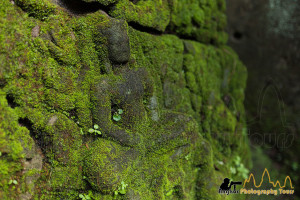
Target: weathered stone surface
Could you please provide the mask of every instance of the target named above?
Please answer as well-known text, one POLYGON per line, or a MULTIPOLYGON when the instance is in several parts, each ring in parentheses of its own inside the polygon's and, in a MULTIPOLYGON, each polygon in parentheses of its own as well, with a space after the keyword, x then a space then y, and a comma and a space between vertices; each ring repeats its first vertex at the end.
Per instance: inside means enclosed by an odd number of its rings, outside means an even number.
POLYGON ((100 30, 107 39, 108 47, 108 56, 112 63, 115 63, 120 64, 128 62, 128 61, 130 57, 130 53, 129 38, 127 34, 127 29, 126 27, 127 25, 124 20, 116 20, 112 19, 107 26, 98 28, 100 29, 100 30))
POLYGON ((40 177, 43 163, 43 156, 41 151, 39 147, 35 144, 33 140, 29 140, 32 145, 31 148, 23 148, 24 150, 25 155, 25 159, 22 160, 23 168, 23 175, 25 178, 25 182, 26 188, 28 188, 26 192, 22 194, 20 194, 20 198, 28 200, 32 198, 32 197, 35 192, 35 187, 34 187, 39 177, 40 177))
MULTIPOLYGON (((17 142, 21 138, 32 137, 43 153, 43 170, 35 184, 32 198, 41 199, 77 199, 85 195, 97 199, 221 199, 216 192, 221 176, 231 176, 228 169, 236 156, 241 154, 243 163, 248 164, 248 151, 246 142, 239 142, 246 136, 242 135, 244 128, 243 91, 245 86, 246 72, 236 55, 230 48, 223 46, 225 40, 217 40, 217 35, 223 31, 223 25, 217 30, 217 25, 212 18, 213 11, 222 9, 210 1, 203 4, 206 10, 203 28, 201 20, 194 10, 184 22, 176 21, 181 19, 181 9, 202 5, 182 4, 177 1, 132 1, 122 0, 106 4, 98 2, 34 0, 13 5, 8 1, 3 2, 4 6, 0 8, 0 18, 2 22, 0 44, 3 49, 0 54, 3 67, 0 68, 1 92, 0 132, 0 150, 3 154, 5 162, 0 163, 3 168, 11 167, 1 178, 3 189, 1 194, 3 198, 16 198, 21 195, 16 188, 7 184, 11 178, 17 179, 22 189, 25 183, 18 171, 24 170, 19 161, 26 146, 17 142), (3 141, 12 141, 14 145, 2 145, 3 141), (209 34, 201 39, 202 31, 209 34), (209 175, 210 184, 204 183, 209 175), (231 138, 221 137, 228 134, 231 138), (185 32, 183 27, 192 32, 185 32), (6 134, 13 136, 7 139, 6 134), (223 167, 217 167, 223 162, 223 167)), ((243 174, 236 173, 231 175, 239 179, 243 174)), ((28 198, 25 186, 24 198, 28 198)))
POLYGON ((100 191, 104 193, 112 193, 117 190, 120 185, 122 180, 126 179, 126 175, 130 169, 133 161, 131 161, 137 157, 136 153, 132 153, 132 150, 128 148, 123 148, 122 146, 110 141, 106 140, 99 139, 90 145, 90 148, 86 156, 84 170, 85 168, 85 173, 89 182, 95 190, 100 191))

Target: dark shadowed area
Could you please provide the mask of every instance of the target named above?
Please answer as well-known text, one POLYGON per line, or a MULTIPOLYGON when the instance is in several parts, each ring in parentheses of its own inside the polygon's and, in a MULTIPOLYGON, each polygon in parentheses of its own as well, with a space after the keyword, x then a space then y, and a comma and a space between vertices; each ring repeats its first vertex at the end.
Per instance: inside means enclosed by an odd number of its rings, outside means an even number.
MULTIPOLYGON (((229 33, 229 45, 236 51, 248 70, 248 79, 247 83, 245 103, 249 134, 252 145, 253 169, 256 173, 261 174, 265 167, 271 167, 275 178, 277 173, 284 180, 285 176, 289 175, 292 179, 294 186, 299 186, 299 158, 298 153, 300 149, 299 141, 300 133, 300 37, 300 0, 294 0, 286 1, 282 0, 227 0, 228 31, 229 33)), ((294 190, 299 196, 299 190, 294 190)))

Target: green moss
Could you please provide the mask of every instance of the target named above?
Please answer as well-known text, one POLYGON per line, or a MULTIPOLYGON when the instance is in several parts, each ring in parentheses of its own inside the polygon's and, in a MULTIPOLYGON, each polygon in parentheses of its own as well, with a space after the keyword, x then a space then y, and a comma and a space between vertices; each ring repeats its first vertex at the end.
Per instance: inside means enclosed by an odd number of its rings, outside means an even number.
MULTIPOLYGON (((27 14, 19 10, 8 1, 3 2, 0 12, 1 27, 0 44, 3 48, 0 53, 0 59, 3 63, 0 69, 0 85, 2 93, 0 111, 0 150, 2 154, 0 162, 2 191, 0 197, 6 198, 12 192, 17 195, 35 188, 24 185, 25 177, 39 172, 31 171, 25 175, 17 174, 22 168, 21 162, 23 143, 19 142, 19 138, 34 137, 27 143, 39 145, 44 155, 44 167, 33 194, 33 199, 78 199, 79 194, 88 194, 95 199, 218 199, 215 192, 223 177, 229 175, 230 156, 240 155, 245 160, 248 154, 247 141, 239 143, 246 136, 242 134, 244 128, 243 91, 245 86, 246 70, 232 50, 223 45, 226 40, 226 35, 223 31, 225 25, 224 2, 204 1, 197 2, 165 1, 139 1, 135 3, 128 0, 115 2, 115 7, 108 13, 114 17, 124 19, 130 43, 130 60, 122 67, 137 77, 144 76, 141 84, 145 95, 138 96, 137 107, 125 110, 120 121, 111 123, 130 134, 141 136, 138 144, 133 147, 123 146, 102 136, 85 134, 95 123, 96 118, 91 114, 95 107, 91 90, 93 84, 107 79, 115 89, 121 81, 138 86, 134 80, 127 80, 122 71, 109 58, 109 40, 101 31, 111 26, 112 19, 100 11, 75 17, 60 9, 54 10, 55 6, 47 1, 18 1, 17 3, 27 14), (134 28, 145 30, 173 33, 206 43, 215 41, 218 47, 180 39, 177 35, 165 34, 157 35, 139 31, 134 28), (122 181, 128 185, 125 194, 112 195, 121 185, 122 181), (17 180, 21 185, 14 188, 5 184, 12 178, 17 180), (19 118, 26 120, 28 130, 17 123, 19 118), (216 172, 214 168, 218 165, 219 161, 224 162, 224 169, 216 172), (6 94, 10 96, 14 109, 10 108, 5 99, 6 94), (124 123, 127 114, 134 124, 124 123), (143 67, 145 74, 138 74, 143 67), (229 138, 223 138, 223 134, 228 134, 229 138)), ((105 105, 114 112, 121 100, 105 105)), ((119 91, 113 89, 107 92, 112 96, 119 91)), ((100 2, 106 6, 114 1, 100 2)))
POLYGON ((126 148, 122 150, 121 146, 114 143, 106 140, 98 139, 92 144, 91 144, 87 154, 85 158, 85 174, 88 180, 91 185, 96 191, 100 191, 104 193, 112 192, 116 191, 121 182, 126 180, 126 178, 129 178, 127 174, 129 166, 127 158, 125 157, 126 153, 126 148), (118 161, 121 159, 123 161, 118 161))
POLYGON ((128 22, 136 23, 142 26, 151 28, 163 32, 166 28, 169 23, 170 17, 170 13, 167 0, 160 0, 150 1, 151 0, 144 1, 139 1, 135 4, 128 0, 123 0, 116 4, 114 9, 109 14, 114 17, 124 19, 128 22))
POLYGON ((52 14, 55 12, 56 6, 52 3, 47 0, 15 0, 16 4, 21 7, 24 11, 28 12, 29 15, 39 19, 41 20, 45 20, 46 19, 52 14))
POLYGON ((20 181, 20 173, 23 168, 22 165, 21 160, 24 156, 23 147, 31 149, 32 145, 29 135, 29 131, 25 127, 21 127, 18 122, 18 116, 14 109, 10 108, 5 98, 5 93, 0 89, 0 150, 1 154, 0 159, 0 189, 1 187, 0 197, 3 199, 7 199, 16 197, 20 192, 19 188, 21 183, 20 181), (10 185, 9 182, 11 180, 17 180, 19 184, 15 185, 10 185))
MULTIPOLYGON (((248 149, 240 143, 243 137, 242 130, 243 124, 236 122, 244 117, 237 113, 243 113, 243 108, 235 106, 242 103, 242 99, 231 99, 231 104, 226 105, 223 101, 224 93, 228 95, 233 93, 227 86, 234 84, 235 89, 241 91, 244 86, 245 80, 242 76, 235 84, 232 77, 237 77, 240 70, 242 74, 245 69, 245 66, 233 64, 238 62, 235 54, 228 54, 231 50, 225 50, 189 41, 184 41, 185 55, 182 47, 176 50, 182 49, 178 53, 184 56, 183 58, 179 55, 181 65, 170 64, 170 66, 177 66, 174 71, 168 64, 173 62, 163 55, 176 55, 177 52, 168 52, 170 49, 168 45, 164 46, 166 37, 161 37, 156 44, 157 37, 148 35, 140 32, 138 36, 133 35, 135 43, 135 39, 142 44, 142 53, 151 61, 147 65, 154 74, 158 72, 158 79, 155 79, 157 87, 156 94, 163 94, 163 104, 168 108, 189 113, 195 117, 199 123, 199 128, 204 136, 209 140, 213 147, 213 154, 216 160, 215 161, 228 159, 225 153, 222 156, 219 152, 227 152, 229 156, 232 150, 240 154, 247 155, 248 149), (184 79, 179 78, 181 70, 186 70, 184 79), (165 87, 169 90, 159 90, 160 87, 165 87), (189 88, 188 92, 183 88, 185 85, 189 88), (186 101, 189 107, 184 107, 186 101), (226 63, 221 59, 227 59, 226 63), (215 138, 214 134, 220 135, 215 138), (227 74, 229 70, 232 74, 227 74), (235 71, 232 67, 235 66, 235 71)), ((140 51, 134 49, 133 57, 135 52, 140 53, 140 51)), ((137 59, 137 62, 144 62, 137 59)), ((225 169, 222 173, 227 173, 225 169)), ((173 43, 177 40, 174 38, 173 43)))
POLYGON ((94 2, 99 2, 101 4, 106 6, 111 4, 114 3, 118 2, 120 0, 82 0, 89 3, 94 2))
POLYGON ((224 8, 225 4, 223 0, 218 2, 214 1, 195 1, 197 0, 189 1, 183 1, 175 0, 170 2, 171 6, 171 19, 169 29, 173 31, 179 35, 199 41, 204 43, 221 44, 225 44, 227 41, 227 35, 224 31, 226 24, 226 17, 224 13, 225 9, 224 8))

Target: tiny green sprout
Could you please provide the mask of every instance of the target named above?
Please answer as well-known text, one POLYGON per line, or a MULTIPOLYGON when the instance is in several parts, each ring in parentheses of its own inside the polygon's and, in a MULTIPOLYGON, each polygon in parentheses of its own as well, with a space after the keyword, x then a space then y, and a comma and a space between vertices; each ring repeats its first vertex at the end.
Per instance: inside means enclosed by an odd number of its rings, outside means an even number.
POLYGON ((115 112, 113 115, 113 120, 118 121, 122 120, 121 119, 121 114, 123 114, 123 110, 122 109, 118 109, 118 112, 115 112))
POLYGON ((118 192, 121 194, 126 194, 126 188, 128 185, 129 184, 125 184, 122 180, 121 185, 121 190, 118 192))
POLYGON ((99 126, 96 124, 94 124, 94 129, 99 129, 99 126))
POLYGON ((122 194, 122 195, 126 194, 126 188, 128 185, 129 184, 125 184, 123 180, 121 183, 121 186, 118 188, 119 189, 114 192, 115 195, 122 194))
POLYGON ((184 159, 189 160, 191 156, 191 153, 190 153, 184 157, 186 158, 184 159))
POLYGON ((87 131, 90 133, 94 133, 95 131, 95 130, 91 128, 87 131))
POLYGON ((96 123, 94 126, 94 130, 93 128, 91 128, 87 131, 90 133, 95 133, 96 136, 97 134, 100 135, 102 134, 100 130, 96 130, 100 128, 99 127, 96 123))
POLYGON ((0 150, 0 158, 2 156, 2 152, 0 150))
POLYGON ((83 200, 90 200, 91 199, 89 195, 83 194, 79 194, 79 197, 83 200))
POLYGON ((122 120, 121 119, 121 115, 116 112, 115 112, 113 116, 113 120, 118 121, 122 120))
POLYGON ((230 171, 232 174, 236 174, 236 168, 234 167, 230 167, 230 171))
POLYGON ((17 185, 19 183, 15 180, 11 180, 7 183, 10 185, 12 184, 17 185))

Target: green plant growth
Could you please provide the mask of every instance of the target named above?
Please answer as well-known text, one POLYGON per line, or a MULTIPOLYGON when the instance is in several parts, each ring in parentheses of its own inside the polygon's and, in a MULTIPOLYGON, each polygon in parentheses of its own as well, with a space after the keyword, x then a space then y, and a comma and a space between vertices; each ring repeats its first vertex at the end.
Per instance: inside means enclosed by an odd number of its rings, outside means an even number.
MULTIPOLYGON (((135 194, 128 194, 129 186, 120 180, 125 180, 140 199, 167 199, 166 196, 190 199, 220 199, 214 188, 204 184, 196 188, 195 183, 216 182, 223 172, 214 172, 213 159, 228 161, 228 153, 246 155, 246 150, 237 152, 230 148, 240 144, 239 140, 232 140, 223 155, 219 149, 228 141, 219 141, 224 131, 234 134, 241 134, 237 131, 238 122, 234 118, 237 112, 241 122, 243 117, 243 90, 245 86, 246 71, 234 52, 227 47, 211 45, 212 41, 223 44, 226 40, 219 41, 220 30, 226 18, 214 16, 213 24, 209 22, 220 4, 209 5, 215 1, 193 1, 196 4, 184 6, 191 1, 174 1, 174 6, 166 0, 142 1, 117 1, 115 8, 109 14, 125 19, 124 26, 129 39, 119 30, 117 21, 101 12, 95 12, 85 15, 73 16, 49 0, 15 0, 15 6, 9 1, 3 1, 0 10, 1 31, 0 44, 1 48, 0 89, 0 150, 2 154, 0 161, 0 199, 19 199, 23 192, 32 194, 32 199, 112 199, 111 195, 115 194, 117 198, 135 198, 135 194), (97 108, 91 90, 94 84, 106 79, 109 85, 120 86, 126 83, 140 91, 132 91, 138 100, 144 99, 144 105, 120 107, 104 116, 118 123, 117 130, 123 129, 131 144, 119 144, 109 138, 89 138, 101 134, 100 123, 94 124, 91 108, 97 108), (31 183, 32 187, 26 184, 26 177, 31 176, 34 172, 20 173, 23 169, 22 161, 35 155, 34 140, 30 138, 30 131, 20 123, 19 119, 26 119, 37 137, 44 142, 53 141, 53 146, 44 148, 46 160, 52 161, 43 165, 43 171, 35 170, 33 177, 41 177, 31 183), (110 73, 109 42, 102 30, 114 30, 118 41, 119 36, 130 43, 130 61, 123 65, 125 74, 110 73), (168 30, 173 30, 184 38, 199 39, 207 44, 183 40, 174 34, 155 35, 137 30, 131 26, 131 22, 163 32, 168 25, 171 13, 172 27, 168 30), (123 122, 127 113, 132 113, 133 125, 128 126, 123 122), (11 108, 7 101, 7 95, 12 95, 17 107, 11 108), (228 109, 220 97, 228 94, 231 100, 228 109), (197 7, 186 20, 182 18, 193 6, 197 7), (93 188, 92 193, 87 193, 90 184, 93 188), (196 136, 191 142, 190 133, 196 136), (212 133, 216 133, 218 138, 211 137, 212 133), (145 148, 153 143, 152 149, 145 148), (136 77, 142 80, 130 80, 136 77), (202 138, 198 133, 205 133, 202 138), (178 191, 176 186, 183 189, 178 191)), ((111 97, 118 90, 110 86, 105 96, 111 97)), ((233 165, 236 173, 243 170, 243 165, 233 165)), ((110 108, 113 103, 108 101, 101 106, 110 108)))
POLYGON ((10 185, 12 184, 17 185, 19 183, 15 180, 11 180, 7 183, 10 185))
POLYGON ((83 129, 81 127, 80 129, 80 134, 83 135, 84 135, 83 129))
POLYGON ((186 158, 184 159, 189 160, 191 157, 191 153, 190 153, 184 157, 186 158))
POLYGON ((79 197, 83 200, 90 200, 91 199, 89 195, 85 194, 79 194, 79 197))
POLYGON ((237 175, 245 179, 248 178, 249 170, 245 167, 243 163, 241 163, 241 158, 238 156, 236 156, 233 161, 233 166, 231 167, 230 168, 231 173, 235 175, 237 175))
POLYGON ((71 114, 66 111, 61 112, 66 116, 69 117, 70 115, 71 114))
POLYGON ((118 109, 118 112, 115 112, 113 116, 113 120, 118 121, 122 120, 121 119, 121 115, 123 112, 123 110, 122 109, 118 109))
POLYGON ((173 193, 173 189, 171 190, 168 192, 167 192, 166 196, 171 196, 173 193))
MULTIPOLYGON (((294 162, 292 163, 292 168, 294 171, 297 171, 298 168, 299 167, 297 162, 294 162)), ((0 156, 2 155, 0 154, 0 156)), ((1 152, 0 152, 1 153, 1 152)))
POLYGON ((95 133, 95 135, 101 135, 102 134, 100 130, 99 129, 98 131, 99 127, 96 123, 94 126, 94 127, 89 129, 88 132, 91 133, 95 133))
POLYGON ((126 187, 129 185, 123 182, 125 181, 122 181, 121 184, 122 185, 118 188, 119 189, 114 192, 115 195, 122 194, 122 195, 126 194, 126 187))

